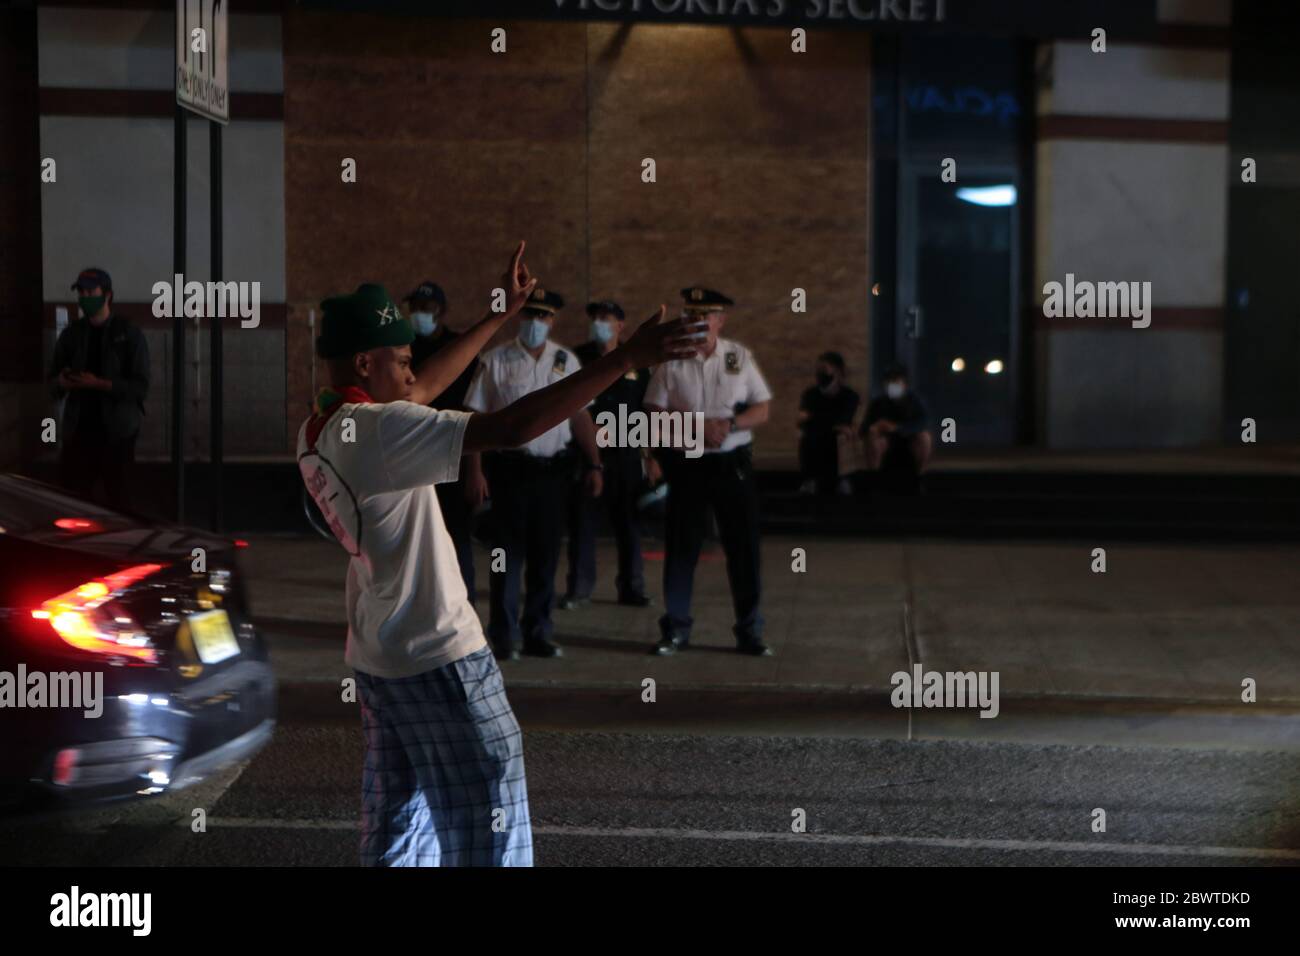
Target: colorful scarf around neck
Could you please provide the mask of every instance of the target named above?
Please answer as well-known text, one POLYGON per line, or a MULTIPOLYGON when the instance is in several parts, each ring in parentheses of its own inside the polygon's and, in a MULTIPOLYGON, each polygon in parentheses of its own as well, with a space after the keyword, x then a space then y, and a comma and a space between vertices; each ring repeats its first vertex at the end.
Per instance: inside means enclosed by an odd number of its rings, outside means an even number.
POLYGON ((344 404, 372 403, 374 401, 363 388, 355 386, 344 386, 338 389, 326 387, 320 389, 314 403, 315 412, 308 423, 307 434, 308 447, 314 450, 320 434, 330 417, 344 404))

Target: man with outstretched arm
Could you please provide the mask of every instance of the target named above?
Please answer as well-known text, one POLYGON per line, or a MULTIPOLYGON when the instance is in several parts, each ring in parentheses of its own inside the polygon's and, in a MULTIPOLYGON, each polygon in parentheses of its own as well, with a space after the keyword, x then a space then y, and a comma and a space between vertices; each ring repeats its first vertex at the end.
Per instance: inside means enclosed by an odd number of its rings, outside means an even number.
POLYGON ((328 363, 331 383, 317 398, 315 414, 299 430, 298 457, 303 479, 336 537, 352 556, 345 585, 348 632, 345 660, 355 672, 365 740, 361 856, 365 865, 532 865, 532 846, 520 730, 504 693, 501 675, 467 595, 433 487, 437 483, 455 480, 462 454, 523 445, 571 416, 629 370, 695 354, 694 329, 678 320, 663 322, 663 307, 625 345, 584 368, 495 412, 483 414, 428 408, 426 402, 451 384, 498 329, 521 308, 536 285, 525 267, 521 242, 503 279, 507 308, 486 317, 412 373, 410 363, 411 326, 381 285, 363 284, 353 294, 326 299, 317 352, 328 363))

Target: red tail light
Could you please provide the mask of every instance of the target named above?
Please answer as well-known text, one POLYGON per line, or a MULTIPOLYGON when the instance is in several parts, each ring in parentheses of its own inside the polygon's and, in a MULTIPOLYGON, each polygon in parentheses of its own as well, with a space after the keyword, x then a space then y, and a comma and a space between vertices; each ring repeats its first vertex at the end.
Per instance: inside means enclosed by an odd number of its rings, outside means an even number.
POLYGON ((75 748, 60 750, 55 759, 52 779, 55 784, 66 786, 72 783, 77 774, 78 752, 75 748))
POLYGON ((66 531, 89 532, 95 532, 102 531, 103 527, 97 522, 90 519, 66 517, 57 519, 54 523, 56 527, 66 531))
POLYGON ((73 589, 43 602, 39 608, 31 612, 33 618, 47 620, 55 632, 68 644, 82 650, 131 658, 152 664, 157 658, 156 651, 147 635, 114 618, 104 607, 113 598, 142 579, 162 569, 160 564, 143 564, 130 567, 84 583, 73 589))

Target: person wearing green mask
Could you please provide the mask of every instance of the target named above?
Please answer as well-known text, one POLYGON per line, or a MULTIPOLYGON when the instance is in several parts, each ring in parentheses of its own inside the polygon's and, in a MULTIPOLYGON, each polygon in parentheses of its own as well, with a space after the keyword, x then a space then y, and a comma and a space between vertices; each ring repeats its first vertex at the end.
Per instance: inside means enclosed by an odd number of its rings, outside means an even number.
POLYGON ((61 452, 60 469, 61 483, 75 494, 92 499, 97 484, 102 482, 107 505, 122 512, 130 509, 127 474, 133 458, 149 386, 149 354, 144 334, 125 318, 112 312, 113 292, 111 276, 103 269, 89 268, 79 273, 71 288, 76 292, 81 317, 70 323, 57 338, 47 379, 55 400, 65 399, 57 437, 61 452))

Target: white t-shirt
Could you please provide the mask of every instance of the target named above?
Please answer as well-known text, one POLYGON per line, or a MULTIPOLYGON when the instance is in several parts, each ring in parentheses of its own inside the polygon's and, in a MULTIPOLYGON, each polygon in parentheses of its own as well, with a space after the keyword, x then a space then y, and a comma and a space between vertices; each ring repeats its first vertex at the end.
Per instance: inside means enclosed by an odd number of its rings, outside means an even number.
MULTIPOLYGON (((533 358, 516 339, 484 353, 465 399, 465 407, 485 413, 498 411, 525 396, 570 375, 582 366, 573 352, 548 339, 537 359, 533 358)), ((521 447, 528 454, 540 457, 551 457, 565 450, 571 440, 571 426, 567 419, 521 447)))
MULTIPOLYGON (((719 337, 713 353, 707 357, 701 355, 665 362, 655 369, 643 400, 643 404, 663 408, 669 411, 702 412, 706 418, 730 418, 736 414, 737 403, 752 405, 771 400, 772 394, 750 351, 739 343, 719 337)), ((740 429, 728 434, 718 449, 705 449, 705 454, 727 452, 752 442, 752 430, 740 429)))
POLYGON ((306 422, 298 432, 299 467, 308 488, 338 540, 352 556, 346 580, 347 640, 345 662, 356 670, 379 677, 400 678, 423 673, 459 659, 487 645, 480 622, 467 597, 453 543, 445 527, 433 484, 456 480, 469 413, 434 409, 407 401, 384 403, 343 403, 324 424, 313 452, 308 445, 306 422))

